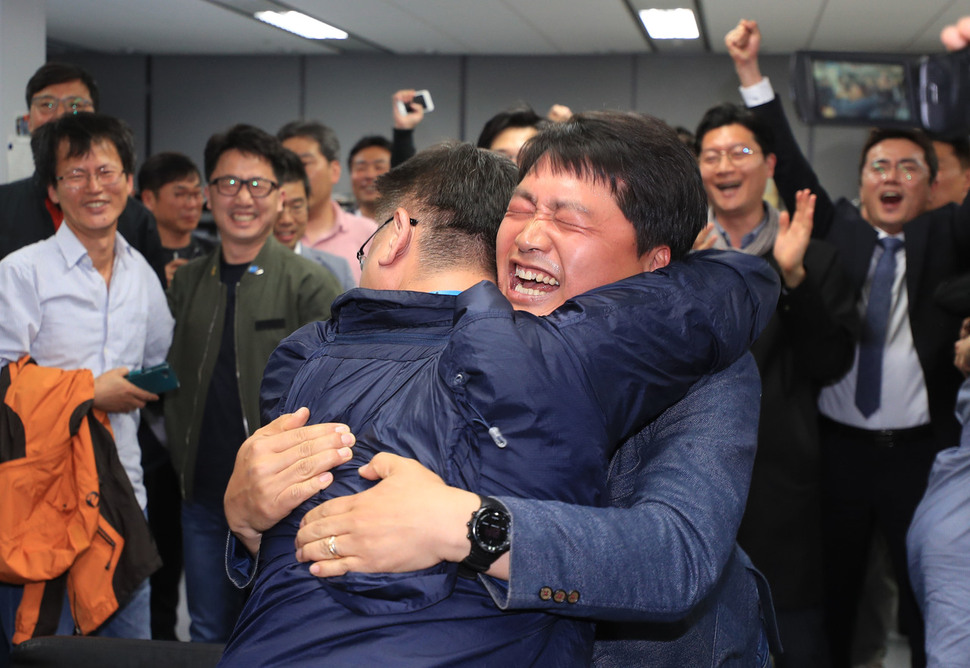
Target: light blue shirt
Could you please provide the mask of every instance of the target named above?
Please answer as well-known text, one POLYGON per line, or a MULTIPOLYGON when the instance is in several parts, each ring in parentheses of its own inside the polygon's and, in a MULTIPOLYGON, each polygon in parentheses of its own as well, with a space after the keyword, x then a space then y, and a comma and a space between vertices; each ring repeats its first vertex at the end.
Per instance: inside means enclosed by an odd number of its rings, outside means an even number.
MULTIPOLYGON (((821 390, 818 402, 820 412, 832 420, 862 429, 873 430, 910 428, 930 424, 928 396, 922 368, 915 348, 909 316, 908 295, 906 284, 906 258, 904 246, 896 250, 896 263, 891 295, 891 308, 883 354, 883 370, 880 407, 871 415, 866 418, 855 404, 859 359, 859 345, 856 343, 852 368, 841 380, 821 390)), ((878 244, 872 256, 858 307, 860 318, 864 322, 876 264, 884 251, 878 244)), ((889 236, 877 229, 878 238, 889 236)), ((895 237, 904 240, 902 233, 895 237)))
POLYGON ((925 621, 926 635, 927 666, 931 667, 970 666, 970 380, 966 380, 960 389, 957 399, 957 417, 963 426, 959 446, 946 449, 938 453, 929 477, 927 490, 914 515, 907 537, 907 554, 911 583, 925 621))
MULTIPOLYGON (((96 377, 111 369, 123 366, 133 370, 163 362, 171 342, 174 323, 158 278, 143 257, 116 232, 115 256, 109 288, 94 266, 85 248, 67 225, 63 223, 54 236, 21 249, 0 260, 0 363, 10 363, 29 353, 40 365, 68 369, 89 368, 96 377)), ((139 419, 138 411, 109 414, 119 456, 143 509, 146 504, 137 434, 139 419)))

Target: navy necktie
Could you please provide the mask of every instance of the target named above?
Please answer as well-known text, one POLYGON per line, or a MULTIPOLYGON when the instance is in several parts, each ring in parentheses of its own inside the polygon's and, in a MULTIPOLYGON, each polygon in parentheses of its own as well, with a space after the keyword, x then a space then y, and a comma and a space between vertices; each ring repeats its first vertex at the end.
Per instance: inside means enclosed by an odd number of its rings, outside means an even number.
POLYGON ((895 253, 904 244, 901 240, 885 236, 877 242, 883 247, 883 252, 877 262, 872 281, 862 334, 859 346, 859 360, 855 404, 867 419, 880 407, 881 395, 883 356, 891 308, 892 292, 896 266, 895 253))

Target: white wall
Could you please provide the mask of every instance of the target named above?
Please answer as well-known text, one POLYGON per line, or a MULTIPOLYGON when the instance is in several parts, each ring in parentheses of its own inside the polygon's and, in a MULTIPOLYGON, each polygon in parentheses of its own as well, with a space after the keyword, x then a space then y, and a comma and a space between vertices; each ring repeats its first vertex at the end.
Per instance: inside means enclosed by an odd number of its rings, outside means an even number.
POLYGON ((45 7, 43 0, 0 0, 0 98, 0 136, 4 149, 0 164, 0 183, 8 182, 7 151, 16 127, 16 117, 27 112, 23 93, 29 78, 45 61, 46 30, 45 7))

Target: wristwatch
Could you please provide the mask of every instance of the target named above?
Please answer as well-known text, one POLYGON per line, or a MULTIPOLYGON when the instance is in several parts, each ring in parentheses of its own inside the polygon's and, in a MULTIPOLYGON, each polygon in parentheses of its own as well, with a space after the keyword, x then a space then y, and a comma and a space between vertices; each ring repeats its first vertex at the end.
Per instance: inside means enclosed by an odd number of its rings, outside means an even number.
POLYGON ((467 536, 471 543, 471 553, 459 564, 459 575, 473 580, 478 573, 485 572, 500 556, 510 549, 510 538, 511 516, 503 504, 493 497, 480 497, 481 505, 473 514, 467 525, 469 530, 467 536))

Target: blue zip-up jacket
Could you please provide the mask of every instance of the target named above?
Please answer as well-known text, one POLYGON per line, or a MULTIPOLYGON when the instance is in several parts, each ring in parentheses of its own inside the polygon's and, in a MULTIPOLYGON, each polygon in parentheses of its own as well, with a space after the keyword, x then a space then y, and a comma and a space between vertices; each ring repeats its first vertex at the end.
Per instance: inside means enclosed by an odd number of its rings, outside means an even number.
POLYGON ((480 582, 456 578, 455 563, 406 574, 352 574, 319 580, 294 558, 293 540, 303 514, 327 498, 356 492, 370 485, 355 470, 382 449, 419 460, 452 485, 485 494, 525 496, 588 505, 604 504, 605 470, 613 447, 680 398, 697 378, 731 363, 745 352, 772 314, 778 293, 778 277, 760 258, 713 252, 586 293, 543 319, 513 309, 492 283, 482 283, 456 296, 354 290, 335 301, 332 321, 307 325, 282 343, 269 361, 261 395, 265 419, 308 405, 312 422, 341 421, 351 425, 358 439, 352 463, 334 471, 335 482, 263 536, 256 585, 227 646, 222 665, 432 665, 587 665, 591 658, 592 624, 539 612, 501 612, 480 582))

